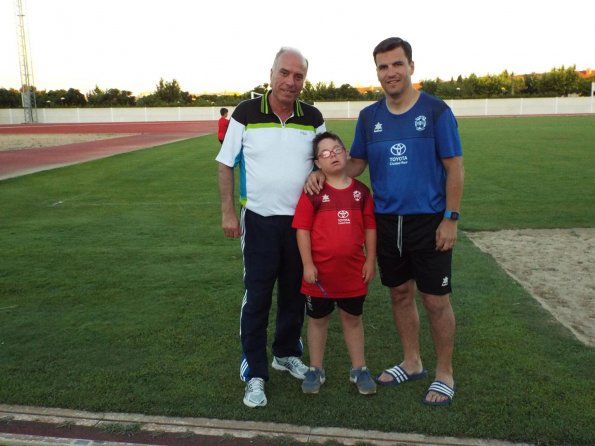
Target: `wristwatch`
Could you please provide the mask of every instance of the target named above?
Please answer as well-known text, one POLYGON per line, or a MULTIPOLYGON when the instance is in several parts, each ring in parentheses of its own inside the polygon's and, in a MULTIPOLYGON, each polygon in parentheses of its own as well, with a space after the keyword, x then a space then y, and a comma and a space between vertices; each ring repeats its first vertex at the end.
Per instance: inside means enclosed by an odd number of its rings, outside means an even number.
POLYGON ((459 220, 460 218, 460 213, 456 211, 452 211, 446 210, 444 213, 444 218, 452 220, 459 220))

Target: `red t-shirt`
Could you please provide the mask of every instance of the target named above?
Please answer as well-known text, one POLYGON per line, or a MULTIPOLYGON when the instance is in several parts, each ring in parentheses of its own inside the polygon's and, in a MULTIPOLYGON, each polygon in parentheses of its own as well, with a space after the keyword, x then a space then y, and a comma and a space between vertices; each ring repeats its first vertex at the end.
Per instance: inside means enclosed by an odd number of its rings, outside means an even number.
MULTIPOLYGON (((365 262, 364 247, 366 229, 375 229, 374 204, 369 188, 357 180, 353 180, 350 186, 344 189, 336 189, 326 183, 319 195, 302 194, 297 205, 292 227, 310 231, 312 256, 317 269, 319 282, 330 298, 345 298, 367 295, 367 286, 362 279, 362 269, 365 262)), ((315 297, 325 297, 316 284, 310 284, 302 280, 301 293, 315 297)))
POLYGON ((218 138, 221 142, 224 139, 227 129, 229 125, 229 120, 222 116, 218 121, 218 138))

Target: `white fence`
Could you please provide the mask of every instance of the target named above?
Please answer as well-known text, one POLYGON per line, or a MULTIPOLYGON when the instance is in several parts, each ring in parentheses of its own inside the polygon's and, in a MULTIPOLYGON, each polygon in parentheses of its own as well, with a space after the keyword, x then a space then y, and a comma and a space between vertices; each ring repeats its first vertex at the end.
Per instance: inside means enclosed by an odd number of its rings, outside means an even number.
MULTIPOLYGON (((220 116, 219 111, 220 107, 151 107, 145 108, 135 107, 127 108, 38 108, 37 113, 38 123, 80 123, 113 122, 141 122, 174 121, 217 120, 220 116)), ((24 122, 24 113, 22 109, 0 109, 0 124, 19 124, 24 122)))
MULTIPOLYGON (((102 122, 138 122, 215 120, 219 119, 219 107, 156 107, 146 108, 133 107, 129 108, 41 108, 37 110, 38 123, 79 123, 102 122)), ((595 113, 594 96, 589 97, 522 98, 510 99, 466 99, 446 101, 456 116, 505 116, 591 114, 595 113)), ((327 119, 356 119, 361 109, 373 102, 357 101, 355 102, 320 102, 315 104, 327 119)), ((23 109, 0 109, 0 124, 20 124, 25 121, 23 109)), ((231 113, 234 107, 227 107, 231 113)))
MULTIPOLYGON (((556 115, 589 114, 595 113, 595 104, 594 97, 556 97, 554 98, 526 98, 504 99, 470 99, 450 100, 446 101, 457 117, 472 116, 510 116, 533 115, 556 115)), ((321 110, 325 119, 357 118, 360 110, 374 102, 358 102, 322 102, 314 104, 321 110)))

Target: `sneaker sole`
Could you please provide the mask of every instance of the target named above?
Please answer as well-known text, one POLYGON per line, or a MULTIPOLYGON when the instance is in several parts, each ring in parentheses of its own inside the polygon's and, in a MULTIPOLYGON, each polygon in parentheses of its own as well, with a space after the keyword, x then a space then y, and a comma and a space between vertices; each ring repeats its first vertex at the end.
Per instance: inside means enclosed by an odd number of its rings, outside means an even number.
MULTIPOLYGON (((302 390, 304 394, 318 394, 320 389, 320 387, 314 390, 305 390, 302 386, 302 390)), ((323 385, 325 381, 325 378, 323 378, 320 383, 322 387, 322 383, 323 385)))
POLYGON ((244 397, 243 402, 247 407, 254 408, 262 407, 266 406, 267 402, 266 398, 263 402, 259 403, 254 403, 251 401, 245 398, 244 397))
POLYGON ((271 365, 275 370, 288 372, 295 378, 300 380, 304 380, 305 378, 305 374, 303 375, 298 374, 294 372, 286 367, 274 361, 273 361, 271 365))
POLYGON ((319 393, 319 389, 313 390, 306 390, 302 389, 302 392, 305 394, 317 394, 319 393))
POLYGON ((371 390, 365 391, 367 390, 362 390, 358 387, 357 386, 357 380, 350 377, 350 382, 356 385, 357 388, 359 393, 363 395, 372 395, 377 393, 377 389, 376 388, 371 390))
POLYGON ((363 391, 358 388, 358 392, 363 395, 373 395, 377 393, 377 391, 376 389, 369 391, 363 391))

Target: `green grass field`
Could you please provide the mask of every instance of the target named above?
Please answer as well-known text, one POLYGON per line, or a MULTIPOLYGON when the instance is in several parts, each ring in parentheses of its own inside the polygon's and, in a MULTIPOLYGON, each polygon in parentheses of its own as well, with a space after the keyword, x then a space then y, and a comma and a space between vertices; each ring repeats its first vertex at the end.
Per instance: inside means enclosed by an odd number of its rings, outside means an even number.
MULTIPOLYGON (((348 381, 349 361, 337 319, 332 322, 326 357, 327 381, 318 397, 302 394, 297 380, 273 371, 266 389, 270 404, 262 410, 251 410, 242 405, 243 385, 239 379, 239 314, 242 292, 242 268, 239 241, 226 240, 221 233, 215 157, 219 144, 213 135, 0 182, 0 403, 105 411, 232 419, 495 439, 542 444, 592 444, 595 437, 595 351, 581 344, 495 263, 461 234, 455 253, 453 302, 458 324, 455 360, 456 394, 453 407, 441 410, 420 404, 428 381, 381 389, 376 397, 362 397, 348 381)), ((465 152, 466 184, 460 229, 466 231, 523 228, 595 227, 595 117, 575 117, 463 119, 459 122, 465 152)), ((377 278, 371 287, 364 314, 367 363, 374 373, 400 360, 400 347, 390 314, 387 293, 377 278)), ((426 322, 422 319, 422 348, 425 366, 432 372, 435 360, 426 322)), ((354 121, 329 121, 328 126, 351 143, 354 121)))

